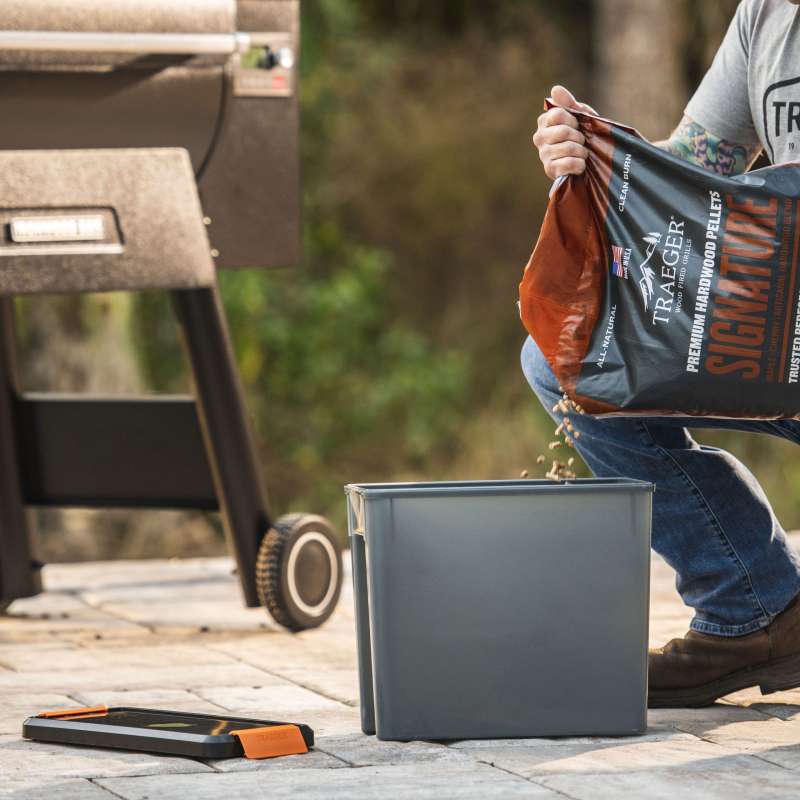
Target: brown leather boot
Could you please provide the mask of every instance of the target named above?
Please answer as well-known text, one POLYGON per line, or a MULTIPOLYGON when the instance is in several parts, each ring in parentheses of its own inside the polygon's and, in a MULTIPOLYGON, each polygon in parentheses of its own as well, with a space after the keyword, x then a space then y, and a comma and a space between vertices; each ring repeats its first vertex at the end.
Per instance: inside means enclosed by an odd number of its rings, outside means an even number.
POLYGON ((767 627, 750 634, 734 637, 710 635, 689 631, 684 638, 671 640, 668 644, 649 653, 649 708, 708 706, 724 695, 757 685, 763 695, 800 686, 800 594, 767 627))

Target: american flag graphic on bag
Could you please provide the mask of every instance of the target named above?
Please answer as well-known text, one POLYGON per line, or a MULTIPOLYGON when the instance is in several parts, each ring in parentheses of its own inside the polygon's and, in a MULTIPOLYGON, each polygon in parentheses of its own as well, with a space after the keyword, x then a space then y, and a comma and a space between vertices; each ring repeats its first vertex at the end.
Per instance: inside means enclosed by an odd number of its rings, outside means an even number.
POLYGON ((614 275, 621 278, 626 277, 623 262, 623 255, 624 251, 621 246, 613 245, 611 246, 612 254, 612 263, 611 270, 614 275))

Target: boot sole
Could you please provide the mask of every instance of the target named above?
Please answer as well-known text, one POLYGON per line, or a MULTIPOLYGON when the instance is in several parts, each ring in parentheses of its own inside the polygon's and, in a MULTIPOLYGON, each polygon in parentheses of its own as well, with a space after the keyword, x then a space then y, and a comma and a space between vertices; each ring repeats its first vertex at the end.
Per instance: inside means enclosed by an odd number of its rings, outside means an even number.
POLYGON ((718 699, 728 694, 745 689, 758 686, 762 695, 783 691, 800 687, 800 653, 791 656, 773 660, 756 666, 743 669, 697 687, 674 689, 651 689, 648 694, 648 708, 695 708, 711 705, 718 699))

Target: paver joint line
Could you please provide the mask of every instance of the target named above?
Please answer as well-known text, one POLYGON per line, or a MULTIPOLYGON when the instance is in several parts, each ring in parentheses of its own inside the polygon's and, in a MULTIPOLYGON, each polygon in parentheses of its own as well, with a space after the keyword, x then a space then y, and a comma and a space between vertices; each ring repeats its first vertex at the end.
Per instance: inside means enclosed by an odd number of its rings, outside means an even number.
POLYGON ((315 744, 314 750, 321 752, 334 758, 341 762, 348 768, 354 768, 357 766, 355 764, 336 754, 328 750, 321 746, 315 744))
POLYGON ((88 778, 87 781, 105 793, 107 793, 110 797, 117 798, 120 800, 126 800, 123 796, 118 794, 111 789, 98 783, 97 784, 97 779, 92 778, 88 778))
POLYGON ((490 767, 499 771, 521 779, 526 782, 551 791, 569 800, 581 800, 554 787, 546 785, 537 781, 532 777, 519 774, 510 769, 502 767, 492 762, 479 759, 475 759, 480 763, 486 764, 490 767))
POLYGON ((153 633, 155 628, 124 617, 106 609, 102 603, 95 605, 88 601, 81 591, 75 590, 71 592, 65 592, 84 605, 88 608, 92 610, 118 620, 133 624, 146 629, 153 633))
MULTIPOLYGON (((358 708, 358 703, 352 703, 346 702, 335 696, 311 685, 297 680, 279 672, 273 672, 262 668, 262 670, 273 677, 278 677, 315 694, 350 708, 358 708)), ((250 666, 256 665, 246 661, 242 662, 250 666)))
POLYGON ((187 689, 185 690, 199 701, 197 702, 207 703, 214 706, 218 708, 222 711, 229 711, 219 704, 213 701, 208 700, 202 697, 196 690, 192 689, 187 689))
POLYGON ((766 719, 782 719, 759 708, 754 708, 751 706, 747 706, 737 702, 728 700, 722 697, 718 702, 721 705, 725 705, 734 708, 743 708, 755 713, 759 714, 766 719))
MULTIPOLYGON (((280 672, 273 671, 251 661, 233 654, 228 654, 234 660, 242 664, 259 670, 272 677, 287 681, 298 687, 337 703, 346 707, 358 707, 344 702, 338 698, 325 692, 298 681, 280 672)), ((207 649, 216 652, 213 648, 203 645, 207 649)))
MULTIPOLYGON (((741 753, 744 757, 756 759, 772 766, 776 766, 784 770, 795 771, 791 768, 779 762, 770 760, 761 753, 748 752, 743 750, 741 753)), ((687 731, 676 725, 675 728, 681 732, 688 733, 698 739, 713 745, 724 747, 721 743, 702 735, 687 731)), ((774 719, 780 719, 781 722, 786 722, 778 717, 773 717, 769 715, 762 714, 765 720, 774 719)), ((744 707, 737 704, 730 705, 741 708, 744 707)), ((761 714, 760 710, 755 709, 756 713, 761 714)))
POLYGON ((776 766, 782 769, 792 772, 795 770, 779 762, 770 760, 770 759, 765 757, 763 754, 755 753, 748 753, 744 754, 764 762, 772 766, 776 766))

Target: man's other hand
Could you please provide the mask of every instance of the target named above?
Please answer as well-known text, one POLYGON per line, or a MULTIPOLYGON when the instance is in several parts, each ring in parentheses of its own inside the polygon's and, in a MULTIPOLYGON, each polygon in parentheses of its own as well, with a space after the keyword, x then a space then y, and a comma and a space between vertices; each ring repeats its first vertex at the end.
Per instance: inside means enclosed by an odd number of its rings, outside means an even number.
POLYGON ((597 114, 590 106, 578 102, 569 90, 557 84, 551 89, 551 96, 556 105, 539 116, 537 129, 533 137, 533 144, 537 148, 547 176, 554 180, 559 176, 571 174, 581 174, 585 170, 588 151, 584 145, 585 139, 579 128, 577 118, 568 109, 597 114))

